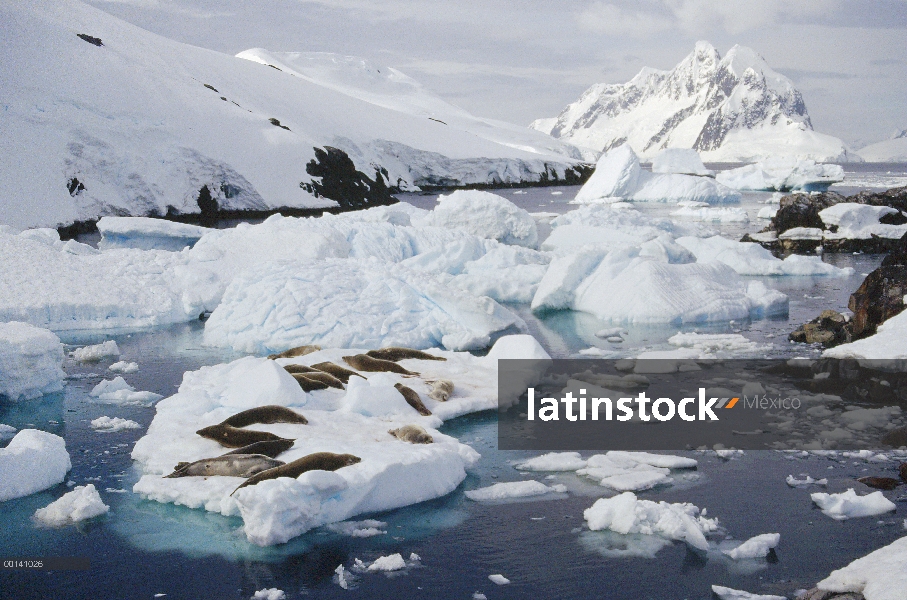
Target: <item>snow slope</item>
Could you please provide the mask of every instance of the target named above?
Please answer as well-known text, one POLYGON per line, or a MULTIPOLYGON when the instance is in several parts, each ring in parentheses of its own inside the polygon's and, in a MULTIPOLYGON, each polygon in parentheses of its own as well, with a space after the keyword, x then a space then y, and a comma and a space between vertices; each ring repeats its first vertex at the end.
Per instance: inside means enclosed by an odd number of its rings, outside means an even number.
POLYGON ((645 159, 650 159, 666 148, 691 148, 699 151, 705 161, 749 162, 770 156, 783 155, 820 161, 860 159, 849 152, 841 140, 814 131, 801 94, 786 77, 772 70, 760 55, 750 48, 734 46, 723 59, 709 42, 700 41, 686 58, 668 72, 645 67, 633 79, 623 84, 594 84, 576 101, 565 108, 552 125, 551 119, 540 119, 530 126, 575 144, 605 151, 627 142, 645 159))
POLYGON ((859 151, 860 156, 869 162, 903 162, 907 161, 907 129, 896 133, 891 139, 866 146, 859 151))
MULTIPOLYGON (((255 62, 172 41, 126 23, 76 0, 3 3, 0 18, 6 26, 0 44, 0 104, 3 108, 4 132, 0 139, 0 214, 3 222, 16 228, 60 225, 107 215, 145 216, 169 212, 197 213, 200 189, 205 185, 221 209, 303 208, 335 205, 333 201, 314 197, 299 185, 313 181, 306 169, 317 147, 333 146, 346 152, 360 172, 374 180, 380 167, 387 170, 385 183, 411 189, 425 183, 463 184, 536 180, 575 166, 582 153, 566 144, 521 128, 477 119, 432 97, 410 80, 389 70, 391 82, 382 76, 373 81, 350 59, 321 57, 340 66, 305 77, 255 62), (430 116, 420 107, 427 104, 435 108, 430 116)), ((285 66, 299 63, 283 56, 285 66)))

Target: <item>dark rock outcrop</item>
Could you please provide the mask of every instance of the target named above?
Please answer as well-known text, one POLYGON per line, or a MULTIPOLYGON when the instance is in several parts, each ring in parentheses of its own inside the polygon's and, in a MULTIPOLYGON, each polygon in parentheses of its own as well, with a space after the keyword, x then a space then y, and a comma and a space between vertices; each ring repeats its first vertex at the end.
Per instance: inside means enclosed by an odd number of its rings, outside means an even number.
POLYGON ((825 348, 852 341, 849 319, 844 315, 832 310, 825 310, 815 319, 801 326, 788 336, 791 341, 802 343, 821 343, 825 348))
POLYGON ((862 191, 848 198, 847 201, 876 206, 888 206, 901 211, 907 211, 907 186, 903 186, 898 188, 894 188, 881 192, 862 191))
POLYGON ((392 204, 397 200, 391 195, 399 190, 387 186, 388 173, 386 169, 375 166, 374 180, 357 170, 355 164, 345 151, 325 145, 325 149, 314 148, 316 158, 307 163, 306 170, 313 178, 311 183, 301 182, 300 187, 317 197, 325 197, 336 201, 343 208, 364 208, 370 206, 392 204))
POLYGON ((102 47, 103 43, 101 39, 96 37, 85 34, 78 33, 80 34, 76 34, 79 38, 93 45, 98 47, 102 47))
POLYGON ((852 332, 855 339, 873 334, 881 323, 905 310, 904 297, 907 293, 907 235, 905 235, 883 261, 881 266, 869 274, 858 289, 851 295, 848 307, 854 314, 852 332))
POLYGON ((813 588, 798 596, 797 596, 795 600, 866 600, 862 594, 855 592, 835 592, 820 590, 817 588, 813 588))
MULTIPOLYGON (((881 439, 881 442, 885 445, 897 448, 904 446, 907 446, 907 427, 903 426, 891 430, 884 435, 881 439)), ((907 468, 903 465, 907 465, 907 463, 901 464, 901 474, 905 482, 907 482, 907 468)))
POLYGON ((768 229, 780 233, 798 227, 826 229, 826 228, 818 213, 822 210, 838 203, 848 201, 846 197, 835 192, 824 192, 819 194, 812 195, 800 193, 791 194, 783 197, 780 202, 780 208, 772 219, 768 229))

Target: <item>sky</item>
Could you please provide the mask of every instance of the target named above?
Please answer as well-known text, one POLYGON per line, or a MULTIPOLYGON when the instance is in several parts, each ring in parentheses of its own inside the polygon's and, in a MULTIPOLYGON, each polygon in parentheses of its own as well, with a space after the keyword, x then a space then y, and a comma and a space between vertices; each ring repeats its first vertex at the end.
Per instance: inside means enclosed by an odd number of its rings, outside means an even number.
POLYGON ((536 118, 555 116, 593 83, 625 83, 644 66, 669 70, 691 52, 697 39, 710 41, 723 56, 734 44, 752 47, 777 71, 790 78, 803 95, 815 130, 840 137, 854 149, 882 140, 907 127, 907 0, 642 0, 628 1, 580 0, 89 0, 90 4, 141 27, 176 40, 232 54, 257 46, 275 51, 323 51, 363 57, 375 63, 399 69, 445 99, 477 115, 526 125, 536 118))

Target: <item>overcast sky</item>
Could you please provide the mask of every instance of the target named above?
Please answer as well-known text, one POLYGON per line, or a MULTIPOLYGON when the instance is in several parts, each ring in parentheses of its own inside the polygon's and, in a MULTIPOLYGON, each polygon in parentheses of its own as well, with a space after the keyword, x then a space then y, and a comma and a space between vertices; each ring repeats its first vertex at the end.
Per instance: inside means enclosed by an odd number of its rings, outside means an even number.
POLYGON ((277 51, 326 51, 354 55, 400 69, 449 101, 482 116, 526 124, 536 118, 555 116, 594 82, 620 83, 630 79, 642 66, 670 69, 691 51, 696 40, 709 40, 723 56, 734 43, 752 47, 776 70, 792 79, 804 96, 815 130, 841 137, 855 148, 889 137, 896 130, 907 128, 907 0, 633 0, 449 0, 89 0, 93 5, 137 25, 170 38, 233 54, 255 46, 277 51))

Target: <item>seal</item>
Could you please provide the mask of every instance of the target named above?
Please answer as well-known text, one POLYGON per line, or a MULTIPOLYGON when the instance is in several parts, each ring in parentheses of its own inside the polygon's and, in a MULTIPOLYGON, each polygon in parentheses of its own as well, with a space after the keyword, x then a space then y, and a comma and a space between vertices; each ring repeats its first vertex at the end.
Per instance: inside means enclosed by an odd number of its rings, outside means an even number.
POLYGON ((272 354, 266 357, 273 360, 279 358, 292 358, 309 354, 323 349, 317 345, 302 345, 276 354, 272 354))
POLYGON ((251 444, 226 453, 223 455, 242 454, 258 454, 266 456, 273 459, 285 451, 290 449, 294 444, 294 440, 280 439, 278 440, 262 441, 251 444))
POLYGON ((440 402, 446 402, 454 391, 454 384, 452 381, 445 379, 440 379, 429 382, 430 388, 428 396, 433 399, 440 402))
POLYGON ((366 354, 374 358, 395 362, 406 359, 446 361, 446 358, 435 356, 425 352, 418 350, 402 347, 389 347, 380 349, 367 351, 366 354))
POLYGON ((316 370, 330 374, 345 384, 348 384, 350 376, 355 376, 362 377, 360 374, 354 371, 335 364, 331 362, 323 362, 311 366, 316 370))
POLYGON ((239 489, 271 479, 282 477, 296 478, 307 471, 316 470, 332 471, 361 462, 361 458, 350 454, 338 454, 327 452, 317 452, 306 456, 289 463, 258 473, 249 478, 232 492, 231 496, 239 489))
POLYGON ((318 372, 318 370, 312 367, 296 364, 283 365, 283 367, 289 374, 301 373, 307 373, 318 372))
POLYGON ((247 425, 257 424, 290 423, 297 424, 308 424, 307 419, 302 415, 285 407, 277 405, 266 405, 245 410, 235 414, 222 421, 222 424, 238 428, 246 427, 247 425))
POLYGON ((200 429, 196 433, 201 436, 215 441, 226 447, 233 448, 238 448, 262 441, 271 441, 282 440, 286 442, 293 441, 282 438, 272 433, 260 431, 242 429, 221 423, 200 429))
POLYGON ((857 481, 875 489, 888 490, 892 490, 899 486, 902 482, 897 479, 885 477, 862 477, 857 479, 857 481))
POLYGON ((247 478, 257 473, 286 464, 284 462, 259 454, 230 454, 217 457, 203 459, 189 463, 178 463, 173 472, 165 478, 174 478, 190 476, 233 476, 247 478))
POLYGON ((315 371, 315 372, 299 374, 307 379, 325 384, 326 386, 343 390, 343 382, 339 379, 328 373, 321 371, 315 371))
POLYGON ((413 375, 418 376, 419 374, 408 370, 399 365, 394 362, 375 358, 362 353, 358 355, 341 357, 344 361, 358 371, 373 372, 391 372, 406 375, 413 375))
POLYGON ((389 434, 403 441, 415 444, 426 444, 433 443, 433 439, 423 427, 413 424, 409 424, 396 429, 388 430, 389 434))
POLYGON ((398 390, 410 406, 419 412, 420 415, 426 416, 430 416, 432 413, 423 403, 418 393, 413 389, 403 385, 401 383, 397 383, 394 387, 398 390))
POLYGON ((295 373, 291 374, 303 390, 303 391, 308 392, 318 390, 326 389, 330 386, 326 383, 312 379, 307 376, 312 374, 310 373, 295 373))

